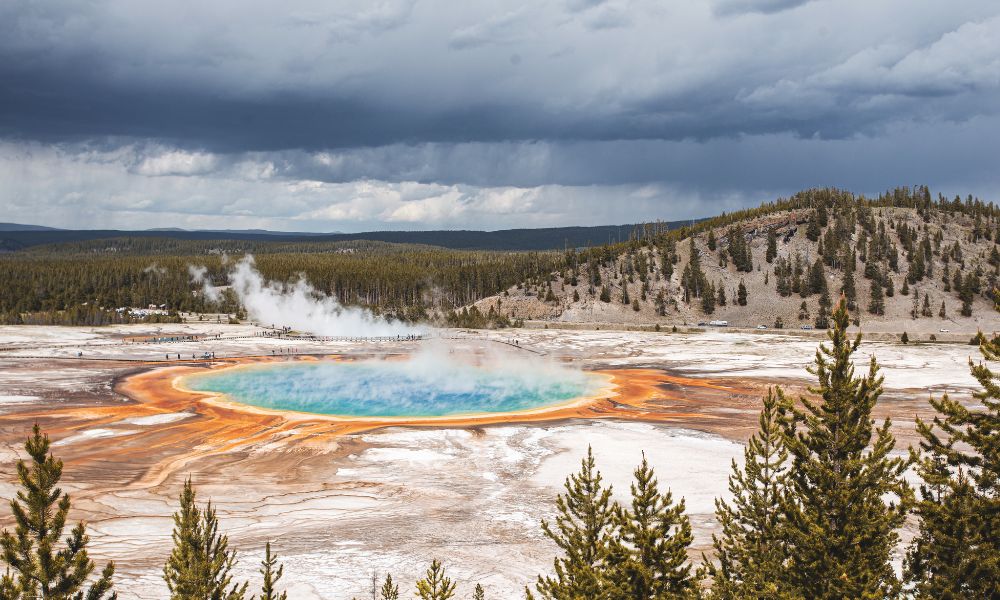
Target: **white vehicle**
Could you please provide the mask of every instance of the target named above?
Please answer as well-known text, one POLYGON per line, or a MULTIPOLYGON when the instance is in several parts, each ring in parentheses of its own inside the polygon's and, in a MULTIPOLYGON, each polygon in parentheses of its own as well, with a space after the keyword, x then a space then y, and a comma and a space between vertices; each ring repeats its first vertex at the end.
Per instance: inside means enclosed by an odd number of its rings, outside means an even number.
POLYGON ((728 321, 722 320, 713 320, 709 322, 710 327, 711 326, 722 327, 728 327, 728 321))
POLYGON ((942 328, 938 330, 940 331, 938 332, 946 333, 950 331, 949 329, 942 328))
POLYGON ((769 328, 765 325, 759 325, 755 328, 759 330, 765 330, 769 328))

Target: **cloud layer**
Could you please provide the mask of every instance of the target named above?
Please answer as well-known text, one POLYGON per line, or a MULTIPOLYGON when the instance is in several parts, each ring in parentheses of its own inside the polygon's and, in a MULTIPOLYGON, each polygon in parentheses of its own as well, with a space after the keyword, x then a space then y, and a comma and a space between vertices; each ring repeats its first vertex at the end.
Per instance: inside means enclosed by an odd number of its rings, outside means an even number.
POLYGON ((1000 189, 1000 177, 991 161, 1000 129, 1000 9, 993 0, 914 4, 906 0, 708 0, 674 4, 645 0, 573 0, 530 4, 398 0, 329 2, 294 0, 270 7, 227 1, 159 3, 106 0, 90 2, 12 0, 0 8, 0 218, 57 225, 118 226, 258 226, 274 228, 358 230, 373 227, 494 227, 633 221, 642 218, 672 219, 706 215, 813 185, 838 185, 869 193, 900 184, 927 183, 946 193, 976 193, 988 199, 1000 189))

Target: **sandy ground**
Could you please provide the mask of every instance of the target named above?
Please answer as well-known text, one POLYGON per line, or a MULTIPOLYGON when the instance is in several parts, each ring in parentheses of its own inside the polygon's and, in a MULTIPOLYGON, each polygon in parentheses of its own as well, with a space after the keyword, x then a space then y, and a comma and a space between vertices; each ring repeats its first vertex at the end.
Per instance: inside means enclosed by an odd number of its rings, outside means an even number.
MULTIPOLYGON (((179 393, 169 385, 173 373, 210 367, 240 357, 286 360, 337 355, 353 357, 417 352, 428 342, 306 342, 257 337, 253 327, 194 323, 178 325, 99 328, 0 327, 0 497, 14 493, 14 464, 31 423, 38 420, 56 442, 54 451, 66 461, 65 487, 74 497, 74 517, 88 520, 97 559, 118 561, 121 598, 166 599, 159 571, 169 549, 170 517, 183 478, 193 476, 203 500, 211 497, 240 557, 239 575, 254 580, 264 541, 271 540, 285 561, 290 596, 296 600, 347 598, 364 594, 369 573, 390 571, 408 586, 435 556, 443 559, 464 597, 481 581, 492 598, 520 598, 522 587, 550 567, 554 548, 540 535, 539 520, 552 515, 554 496, 591 444, 601 469, 621 499, 643 449, 656 468, 660 482, 685 500, 695 527, 697 552, 707 547, 714 527, 713 499, 725 495, 730 460, 741 457, 743 440, 754 430, 762 390, 778 382, 796 393, 808 382, 804 369, 814 354, 817 341, 798 337, 719 332, 680 334, 598 331, 518 330, 495 332, 445 331, 436 343, 461 354, 479 354, 493 361, 516 355, 608 372, 618 377, 619 390, 572 413, 489 422, 460 421, 432 424, 367 424, 361 427, 235 409, 179 393), (195 342, 123 344, 125 337, 194 335, 222 337, 195 342), (190 359, 214 351, 217 361, 190 359)), ((969 402, 975 385, 966 365, 975 348, 959 344, 904 345, 875 342, 863 344, 859 361, 874 353, 883 367, 886 392, 877 414, 892 417, 901 452, 913 442, 913 416, 928 413, 927 395, 947 392, 969 402)))

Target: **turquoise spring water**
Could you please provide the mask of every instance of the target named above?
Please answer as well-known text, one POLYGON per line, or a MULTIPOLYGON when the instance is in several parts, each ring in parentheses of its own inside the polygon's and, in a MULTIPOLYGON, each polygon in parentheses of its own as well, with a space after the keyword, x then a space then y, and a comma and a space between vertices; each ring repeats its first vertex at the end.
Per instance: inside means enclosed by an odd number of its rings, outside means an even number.
POLYGON ((185 384, 189 389, 226 394, 233 401, 262 408, 354 417, 434 417, 481 413, 500 413, 528 410, 566 402, 595 391, 604 382, 595 375, 562 368, 525 368, 522 364, 516 367, 487 369, 448 361, 443 365, 425 361, 374 361, 342 362, 324 361, 265 364, 193 375, 186 378, 185 384))

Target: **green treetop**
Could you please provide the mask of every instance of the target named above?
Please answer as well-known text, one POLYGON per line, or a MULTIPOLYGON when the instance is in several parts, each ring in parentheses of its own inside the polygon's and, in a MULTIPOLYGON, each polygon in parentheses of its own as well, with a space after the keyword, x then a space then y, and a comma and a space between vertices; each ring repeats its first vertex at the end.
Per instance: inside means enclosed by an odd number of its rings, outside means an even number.
POLYGON ((109 563, 96 581, 84 589, 95 565, 86 552, 89 540, 82 522, 74 527, 65 541, 65 547, 57 549, 66 525, 71 504, 70 497, 57 487, 62 475, 63 462, 49 453, 50 443, 48 436, 41 434, 38 424, 24 446, 31 462, 17 461, 17 472, 21 488, 10 503, 15 525, 14 533, 5 529, 0 537, 0 547, 9 570, 0 580, 0 600, 101 600, 107 597, 113 600, 118 596, 112 592, 113 563, 109 563))
POLYGON ((425 577, 417 582, 417 596, 422 600, 448 600, 454 597, 455 584, 446 576, 442 564, 435 558, 426 572, 425 577))
MULTIPOLYGON (((929 400, 937 413, 930 423, 917 419, 917 428, 921 438, 918 470, 923 480, 916 512, 921 518, 920 531, 907 555, 907 574, 918 598, 1000 598, 1000 452, 1000 387, 995 374, 983 363, 977 364, 970 362, 971 372, 983 388, 973 396, 983 405, 981 409, 971 409, 946 396, 929 400)), ((982 342, 981 351, 987 360, 1000 360, 1000 341, 982 342)))
POLYGON ((607 597, 624 600, 651 600, 693 597, 697 590, 687 558, 687 551, 693 539, 690 521, 684 513, 684 500, 675 504, 670 491, 661 492, 653 471, 644 455, 641 464, 634 472, 635 481, 631 486, 631 504, 627 507, 619 507, 617 513, 618 535, 612 543, 610 555, 612 588, 607 597))
POLYGON ((164 578, 170 592, 171 600, 243 600, 248 586, 233 583, 231 572, 236 560, 235 551, 228 549, 228 537, 220 533, 216 513, 210 504, 203 510, 196 505, 196 493, 189 478, 185 482, 180 498, 180 509, 174 514, 173 549, 164 568, 164 578))
POLYGON ((399 600, 399 590, 398 585, 394 584, 393 580, 390 574, 387 574, 380 591, 379 600, 399 600))
MULTIPOLYGON (((562 550, 562 555, 554 559, 554 576, 538 577, 536 588, 540 597, 550 600, 570 600, 580 598, 604 598, 608 591, 607 572, 611 543, 615 534, 616 508, 611 499, 611 487, 603 487, 601 475, 596 469, 592 450, 588 448, 587 457, 583 459, 580 472, 572 475, 565 482, 565 493, 558 496, 556 503, 558 513, 554 523, 542 521, 543 532, 562 550)), ((531 592, 526 590, 527 598, 533 598, 531 592)))
POLYGON ((798 596, 813 599, 881 599, 898 595, 901 586, 889 560, 898 542, 897 529, 902 525, 913 493, 902 477, 909 461, 889 456, 895 445, 888 419, 876 429, 871 414, 882 391, 882 380, 873 356, 866 375, 855 377, 852 356, 860 344, 860 334, 852 341, 847 334, 849 315, 843 298, 832 315, 833 327, 828 333, 830 344, 821 345, 810 371, 819 382, 809 390, 817 399, 800 398, 801 407, 792 406, 784 427, 784 440, 792 461, 782 511, 787 522, 783 528, 785 540, 789 545, 789 560, 785 573, 789 586, 798 596))
POLYGON ((733 497, 731 501, 716 499, 716 514, 721 527, 721 535, 712 535, 717 565, 709 562, 708 571, 713 580, 711 598, 730 600, 748 600, 785 598, 781 585, 787 554, 787 545, 783 536, 784 519, 780 509, 788 476, 788 453, 784 443, 779 410, 787 404, 782 389, 768 390, 759 419, 759 430, 749 439, 744 452, 745 461, 741 469, 734 459, 728 487, 733 497))
POLYGON ((283 565, 278 564, 278 558, 276 554, 272 554, 270 542, 266 542, 265 555, 262 561, 260 570, 263 580, 261 595, 261 600, 287 600, 287 592, 277 592, 275 587, 277 583, 283 576, 283 565))

